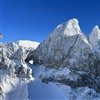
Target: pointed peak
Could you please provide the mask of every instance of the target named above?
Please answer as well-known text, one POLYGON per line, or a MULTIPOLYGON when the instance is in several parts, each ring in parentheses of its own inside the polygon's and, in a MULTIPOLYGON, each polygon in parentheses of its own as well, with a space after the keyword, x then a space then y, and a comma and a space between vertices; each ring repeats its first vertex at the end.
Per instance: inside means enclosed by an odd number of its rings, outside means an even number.
POLYGON ((67 27, 71 26, 78 25, 79 22, 78 19, 74 18, 69 20, 68 21, 58 25, 57 28, 59 28, 63 26, 67 26, 67 27))
POLYGON ((99 40, 100 42, 100 30, 98 26, 96 25, 95 25, 90 35, 89 36, 89 41, 92 45, 94 49, 94 50, 98 50, 100 47, 99 40))
POLYGON ((93 29, 99 29, 99 28, 96 24, 93 29))
POLYGON ((74 18, 72 19, 71 19, 66 23, 67 29, 71 31, 71 33, 76 33, 74 34, 80 33, 81 30, 79 25, 79 21, 75 18, 74 18))
POLYGON ((96 25, 95 25, 91 33, 94 34, 96 34, 100 33, 99 27, 96 25))
POLYGON ((60 34, 61 35, 62 33, 62 36, 66 36, 64 35, 69 36, 70 36, 78 34, 82 34, 80 27, 78 23, 79 23, 77 19, 76 18, 72 18, 74 19, 71 19, 68 21, 61 24, 57 26, 53 32, 55 34, 60 34))
POLYGON ((74 20, 72 21, 79 23, 78 19, 74 18, 70 20, 74 20))
POLYGON ((74 25, 74 23, 78 24, 79 23, 78 19, 74 18, 72 19, 71 19, 67 22, 69 23, 73 23, 74 25))

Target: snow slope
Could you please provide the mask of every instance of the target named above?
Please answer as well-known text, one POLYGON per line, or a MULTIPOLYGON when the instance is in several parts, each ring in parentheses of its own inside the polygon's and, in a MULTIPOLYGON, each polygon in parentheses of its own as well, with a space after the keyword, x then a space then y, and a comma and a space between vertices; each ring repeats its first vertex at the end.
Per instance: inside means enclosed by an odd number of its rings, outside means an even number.
POLYGON ((0 78, 1 80, 0 84, 1 94, 3 95, 0 96, 0 100, 15 100, 16 99, 17 100, 19 99, 24 100, 22 99, 27 100, 28 98, 28 90, 27 92, 28 89, 27 84, 28 84, 23 78, 19 78, 14 75, 10 75, 10 77, 7 72, 0 70, 0 75, 1 73, 0 78))
POLYGON ((47 84, 46 82, 42 82, 44 81, 39 77, 44 76, 44 78, 51 76, 52 76, 53 73, 55 76, 56 78, 61 74, 63 74, 64 76, 64 74, 69 77, 70 76, 70 78, 73 78, 73 76, 72 76, 68 75, 70 71, 68 70, 70 69, 62 69, 62 71, 60 72, 55 69, 55 71, 57 74, 54 74, 54 73, 54 69, 48 69, 44 66, 40 66, 36 65, 32 66, 33 65, 29 66, 33 69, 34 75, 34 79, 36 79, 27 86, 29 86, 28 91, 29 89, 29 99, 32 100, 100 100, 100 94, 98 93, 94 90, 87 87, 79 87, 75 89, 73 89, 69 86, 62 84, 61 84, 57 82, 52 82, 54 81, 50 82, 48 80, 47 84), (67 73, 64 72, 67 71, 67 73))
POLYGON ((66 96, 61 89, 59 89, 55 83, 51 83, 49 84, 43 83, 41 79, 39 79, 40 74, 41 76, 41 72, 42 70, 37 66, 32 66, 33 68, 34 74, 34 78, 35 80, 33 82, 29 83, 29 99, 32 100, 36 100, 36 99, 40 100, 43 99, 41 100, 46 99, 46 100, 49 99, 66 99, 66 96))

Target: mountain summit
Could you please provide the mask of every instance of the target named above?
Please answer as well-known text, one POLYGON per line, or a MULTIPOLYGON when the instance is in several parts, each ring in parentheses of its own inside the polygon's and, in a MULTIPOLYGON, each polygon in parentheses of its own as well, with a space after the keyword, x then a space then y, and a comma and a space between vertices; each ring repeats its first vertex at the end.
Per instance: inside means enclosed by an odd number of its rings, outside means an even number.
POLYGON ((78 34, 82 34, 81 30, 78 23, 79 23, 77 19, 73 18, 75 19, 71 19, 67 22, 61 24, 56 27, 52 33, 52 34, 59 35, 63 35, 70 36, 78 34))
POLYGON ((95 50, 99 50, 98 49, 100 50, 100 30, 98 26, 96 25, 93 29, 90 35, 89 36, 89 41, 92 45, 95 50))

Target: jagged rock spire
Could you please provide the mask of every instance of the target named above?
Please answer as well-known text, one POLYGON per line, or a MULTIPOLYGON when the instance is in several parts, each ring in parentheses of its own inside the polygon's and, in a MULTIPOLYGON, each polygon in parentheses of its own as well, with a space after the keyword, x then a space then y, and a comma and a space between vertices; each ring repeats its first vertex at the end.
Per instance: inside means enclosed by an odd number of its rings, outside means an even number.
POLYGON ((95 25, 90 35, 89 36, 89 41, 92 45, 95 50, 96 50, 100 49, 100 31, 98 26, 96 25, 95 25))

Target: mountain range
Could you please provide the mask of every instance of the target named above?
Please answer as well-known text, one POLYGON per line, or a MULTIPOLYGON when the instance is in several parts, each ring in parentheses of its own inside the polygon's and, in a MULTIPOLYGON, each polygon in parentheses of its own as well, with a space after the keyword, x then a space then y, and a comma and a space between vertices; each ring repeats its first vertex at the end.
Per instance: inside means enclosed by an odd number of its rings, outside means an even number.
POLYGON ((100 100, 100 30, 98 26, 96 25, 93 29, 89 36, 86 36, 82 31, 79 25, 79 21, 77 19, 73 18, 68 21, 57 26, 49 36, 41 43, 34 42, 25 40, 23 41, 21 40, 15 43, 0 44, 0 94, 0 98, 3 100, 14 100, 18 99, 27 100, 45 99, 47 100, 52 99, 81 100, 100 100))

